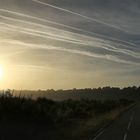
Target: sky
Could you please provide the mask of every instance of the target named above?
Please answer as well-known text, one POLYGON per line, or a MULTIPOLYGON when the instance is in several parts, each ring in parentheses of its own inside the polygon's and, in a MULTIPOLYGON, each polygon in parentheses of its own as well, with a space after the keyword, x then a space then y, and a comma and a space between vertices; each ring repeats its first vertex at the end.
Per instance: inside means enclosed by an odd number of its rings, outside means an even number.
POLYGON ((121 87, 128 86, 140 86, 140 8, 140 4, 139 0, 0 0, 0 67, 1 71, 0 86, 1 89, 9 88, 20 89, 52 89, 89 88, 108 86, 117 86, 121 87))

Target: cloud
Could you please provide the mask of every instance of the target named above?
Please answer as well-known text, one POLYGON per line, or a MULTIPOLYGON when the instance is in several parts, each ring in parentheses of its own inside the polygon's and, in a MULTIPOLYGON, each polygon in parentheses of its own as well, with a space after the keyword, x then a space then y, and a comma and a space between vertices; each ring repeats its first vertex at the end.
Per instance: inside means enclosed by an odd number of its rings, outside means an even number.
MULTIPOLYGON (((26 34, 33 36, 55 40, 70 43, 84 46, 89 46, 96 49, 95 51, 99 48, 101 48, 107 50, 111 52, 123 53, 124 54, 129 55, 136 58, 140 58, 139 55, 139 53, 126 49, 129 46, 127 46, 123 44, 117 44, 119 45, 126 48, 125 49, 117 48, 114 42, 113 41, 111 46, 110 42, 102 40, 102 39, 90 37, 91 36, 82 35, 75 33, 63 31, 63 35, 57 35, 60 31, 59 29, 55 28, 50 28, 46 26, 45 26, 49 32, 49 33, 36 29, 38 28, 30 29, 29 28, 20 26, 12 25, 5 23, 1 22, 2 25, 7 27, 4 28, 10 31, 14 31, 26 34), (51 33, 51 29, 53 29, 53 33, 51 33)), ((126 63, 131 63, 132 65, 131 61, 123 60, 119 59, 118 56, 113 56, 113 54, 104 54, 100 53, 96 54, 93 50, 91 53, 87 50, 80 50, 73 48, 74 50, 63 47, 63 50, 62 47, 58 47, 54 49, 56 49, 60 51, 64 51, 84 55, 91 57, 104 58, 115 62, 126 63)), ((15 22, 19 21, 22 22, 22 20, 20 20, 4 16, 0 16, 1 17, 8 20, 17 21, 15 22)), ((29 22, 23 21, 23 23, 27 23, 29 22)), ((50 48, 53 49, 53 47, 50 48)), ((134 64, 136 63, 134 62, 133 62, 134 64)), ((42 27, 41 24, 40 26, 42 27)), ((42 46, 44 45, 43 43, 42 46)), ((36 23, 35 24, 36 26, 36 23)))
MULTIPOLYGON (((73 83, 73 85, 85 87, 86 85, 91 86, 102 86, 108 84, 113 84, 116 82, 122 86, 128 84, 130 81, 139 84, 140 56, 139 40, 140 40, 140 17, 138 9, 140 5, 136 0, 131 1, 113 0, 101 1, 103 0, 65 0, 65 2, 62 0, 5 0, 0 2, 0 60, 14 68, 17 69, 14 75, 22 81, 28 81, 31 74, 35 79, 39 79, 40 83, 46 86, 46 82, 48 77, 52 84, 51 86, 57 86, 57 83, 62 83, 60 88, 67 87, 73 83), (138 4, 137 8, 135 11, 136 4, 138 4), (55 80, 50 80, 53 77, 55 80)), ((14 71, 7 70, 7 74, 9 71, 9 77, 11 72, 13 76, 14 71)), ((35 85, 30 78, 31 86, 35 85)))
POLYGON ((100 24, 102 24, 109 27, 114 28, 118 30, 126 32, 126 31, 121 28, 120 28, 117 26, 110 24, 104 22, 100 20, 86 16, 76 12, 74 12, 70 10, 63 8, 50 4, 37 0, 31 0, 33 1, 40 4, 54 8, 62 11, 65 12, 78 16, 79 16, 89 21, 96 22, 100 24))
POLYGON ((25 43, 19 41, 9 40, 10 41, 6 40, 5 41, 5 42, 10 44, 14 44, 18 46, 24 47, 28 49, 28 48, 37 49, 53 50, 58 51, 62 51, 64 52, 76 54, 85 56, 90 57, 102 59, 104 59, 115 62, 120 63, 135 65, 139 65, 139 63, 137 63, 121 59, 115 56, 107 54, 103 55, 104 54, 98 54, 93 52, 80 50, 73 49, 63 48, 65 47, 60 47, 56 46, 58 47, 53 46, 45 45, 44 44, 40 45, 25 43))
MULTIPOLYGON (((8 28, 5 29, 12 30, 23 33, 34 36, 38 36, 38 37, 51 39, 64 42, 80 45, 84 46, 91 46, 93 49, 94 45, 96 48, 101 48, 112 52, 116 52, 125 54, 129 55, 133 57, 140 58, 139 54, 130 50, 125 48, 123 49, 115 47, 115 42, 112 46, 108 41, 106 41, 96 38, 91 37, 70 32, 66 31, 68 32, 63 31, 63 34, 57 35, 60 31, 59 29, 55 29, 54 27, 51 34, 51 28, 49 28, 48 29, 46 25, 47 31, 47 32, 36 29, 38 28, 32 29, 31 29, 23 27, 20 26, 20 27, 1 22, 1 24, 8 27, 8 28)), ((5 19, 9 19, 13 21, 19 21, 17 20, 12 18, 1 16, 0 17, 1 17, 5 19)), ((117 44, 124 47, 129 47, 123 44, 117 44)))
MULTIPOLYGON (((61 27, 63 27, 67 29, 71 29, 75 31, 76 31, 80 32, 79 31, 83 34, 88 34, 92 37, 93 36, 107 40, 115 41, 120 43, 124 43, 131 46, 137 47, 137 45, 131 42, 124 40, 123 40, 116 38, 101 34, 102 33, 97 33, 92 31, 91 33, 91 31, 87 31, 81 28, 79 28, 67 25, 52 21, 45 18, 46 19, 36 17, 34 16, 29 15, 18 12, 13 11, 5 9, 0 9, 1 12, 9 13, 10 14, 15 15, 26 18, 33 19, 39 21, 43 22, 42 23, 46 22, 44 23, 49 23, 53 25, 57 25, 59 29, 59 25, 61 27)), ((21 22, 27 23, 30 24, 28 23, 35 25, 35 24, 39 26, 41 25, 38 23, 31 22, 27 21, 26 22, 25 20, 21 22)), ((42 28, 43 27, 46 25, 41 24, 42 28)), ((16 20, 20 21, 22 20, 17 19, 16 20)), ((10 19, 9 17, 5 17, 5 18, 9 18, 10 19)))

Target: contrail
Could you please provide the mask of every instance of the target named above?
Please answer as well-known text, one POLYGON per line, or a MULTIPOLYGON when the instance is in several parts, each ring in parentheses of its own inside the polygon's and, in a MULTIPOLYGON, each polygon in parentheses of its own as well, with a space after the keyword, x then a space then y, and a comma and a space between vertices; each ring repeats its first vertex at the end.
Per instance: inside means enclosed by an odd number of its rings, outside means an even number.
MULTIPOLYGON (((108 37, 100 34, 88 31, 75 27, 70 26, 56 22, 45 19, 40 18, 33 16, 28 15, 21 13, 17 12, 4 9, 0 9, 0 11, 5 12, 19 16, 28 18, 37 20, 43 22, 48 23, 52 23, 50 24, 56 25, 70 29, 77 31, 78 31, 92 35, 103 38, 104 39, 115 41, 120 42, 127 44, 131 46, 133 46, 137 48, 136 44, 126 41, 118 39, 112 37, 108 37)), ((90 37, 92 37, 91 35, 90 37)))
MULTIPOLYGON (((0 19, 1 18, 13 21, 24 23, 32 25, 34 25, 48 29, 47 26, 32 22, 18 19, 13 18, 5 16, 0 15, 0 19)), ((79 40, 72 38, 64 36, 54 34, 40 31, 37 31, 37 29, 33 30, 32 31, 39 33, 45 34, 46 35, 53 36, 59 38, 68 40, 76 42, 82 43, 81 40, 79 40)), ((60 33, 60 30, 56 28, 49 27, 51 30, 51 28, 59 31, 60 33)), ((71 33, 73 32, 68 32, 71 33)), ((16 27, 15 25, 14 27, 16 27)))
POLYGON ((3 58, 12 56, 24 53, 26 51, 16 51, 18 52, 11 53, 7 53, 3 55, 2 53, 0 56, 0 58, 3 58))
MULTIPOLYGON (((18 30, 18 32, 20 32, 35 36, 39 36, 40 37, 52 39, 60 41, 67 42, 80 45, 92 46, 90 47, 95 46, 95 43, 93 42, 87 43, 89 42, 84 41, 86 42, 82 42, 82 40, 77 40, 80 42, 75 42, 71 40, 68 40, 64 38, 57 38, 57 36, 51 35, 45 32, 34 30, 26 28, 20 27, 18 27, 19 28, 23 30, 24 31, 19 30, 21 31, 18 30)), ((131 51, 124 49, 119 49, 112 46, 108 47, 103 46, 103 44, 102 44, 98 46, 98 48, 102 48, 113 52, 118 52, 129 55, 136 58, 140 58, 139 55, 140 54, 137 54, 131 51)), ((1 22, 1 24, 6 25, 10 28, 11 31, 11 28, 15 29, 17 32, 17 27, 18 26, 11 25, 1 22)))
MULTIPOLYGON (((51 27, 47 28, 47 26, 45 25, 39 24, 34 22, 22 20, 9 17, 0 15, 0 18, 8 20, 17 22, 24 23, 37 26, 43 28, 47 29, 47 30, 52 29, 54 31, 55 30, 56 32, 56 29, 58 34, 60 31, 64 31, 62 32, 65 33, 69 34, 70 32, 70 34, 82 37, 85 37, 85 39, 88 38, 92 40, 93 40, 93 36, 92 39, 90 36, 78 34, 79 33, 75 33, 68 31, 62 30, 55 28, 51 27)), ((81 42, 83 41, 83 39, 77 40, 79 39, 74 39, 75 37, 72 38, 64 36, 63 34, 63 36, 57 35, 55 33, 55 35, 51 33, 47 33, 45 32, 39 31, 39 33, 43 33, 47 35, 52 35, 56 37, 61 37, 59 38, 63 37, 62 38, 74 41, 81 42)), ((37 32, 38 32, 36 28, 34 31, 37 32)), ((100 38, 99 40, 101 40, 100 38)))
MULTIPOLYGON (((119 49, 112 46, 111 47, 107 48, 109 47, 106 48, 106 47, 103 48, 111 51, 126 53, 125 54, 131 55, 130 54, 130 53, 134 55, 133 56, 134 58, 136 54, 137 57, 136 53, 133 53, 132 51, 124 49, 119 49)), ((16 21, 20 22, 25 23, 36 25, 41 27, 45 27, 46 29, 46 26, 44 25, 31 22, 17 19, 3 16, 0 16, 1 17, 5 19, 12 20, 12 21, 16 21)), ((89 45, 89 43, 84 43, 80 41, 84 41, 82 40, 76 40, 71 38, 63 37, 62 36, 63 39, 67 39, 71 41, 76 41, 80 43, 78 44, 85 45, 89 45)), ((33 32, 34 31, 34 32, 43 34, 47 35, 51 35, 52 37, 52 34, 47 34, 47 33, 34 30, 33 30, 29 30, 33 32)), ((62 37, 60 36, 55 35, 55 36, 54 35, 54 34, 53 35, 54 37, 57 37, 61 38, 62 37)), ((74 34, 77 35, 77 33, 69 32, 74 34)), ((90 36, 85 36, 84 34, 84 37, 88 37, 90 36)), ((120 45, 125 46, 125 45, 120 44, 120 45)), ((77 42, 72 42, 75 43, 77 42)), ((90 44, 93 45, 95 44, 90 44)), ((51 28, 50 26, 49 28, 51 28)), ((54 29, 53 27, 52 29, 54 29)), ((93 39, 92 37, 91 39, 93 39)))
MULTIPOLYGON (((15 31, 30 35, 35 36, 36 36, 40 37, 54 40, 61 41, 69 43, 81 45, 85 45, 85 43, 76 42, 68 40, 61 38, 63 39, 59 38, 52 36, 47 35, 49 36, 47 36, 42 34, 38 34, 37 31, 34 31, 30 29, 25 28, 21 28, 23 29, 22 31, 20 27, 18 30, 17 26, 11 25, 4 23, 2 24, 4 24, 9 27, 6 29, 13 31, 15 31)), ((1 21, 0 24, 2 23, 1 21)))
MULTIPOLYGON (((48 68, 48 66, 46 67, 45 66, 39 66, 39 65, 16 65, 17 67, 22 67, 23 68, 23 67, 30 68, 30 69, 38 69, 38 70, 43 70, 43 69, 48 71, 49 70, 49 71, 52 71, 52 69, 54 70, 53 68, 50 68, 50 67, 48 68)), ((57 71, 60 71, 60 70, 57 69, 57 71)), ((56 70, 56 69, 55 69, 56 70)), ((62 71, 62 70, 61 71, 62 71)))
POLYGON ((128 31, 126 31, 121 28, 120 28, 117 26, 110 24, 107 23, 97 19, 86 16, 76 12, 63 8, 50 4, 43 2, 42 2, 38 0, 31 0, 34 2, 44 5, 51 7, 55 9, 63 11, 74 15, 79 16, 83 18, 88 20, 89 21, 93 21, 98 23, 109 27, 114 28, 120 31, 126 32, 128 31))
POLYGON ((51 50, 62 51, 75 54, 83 55, 85 56, 97 58, 104 59, 115 62, 119 63, 138 65, 140 64, 138 63, 133 62, 120 59, 118 57, 111 55, 107 55, 97 54, 93 52, 92 53, 87 51, 73 50, 61 47, 57 47, 45 45, 38 45, 27 43, 20 42, 16 41, 14 42, 13 40, 13 43, 27 47, 35 49, 42 49, 51 50))
MULTIPOLYGON (((63 24, 49 20, 37 17, 29 15, 28 15, 21 13, 9 10, 4 9, 0 9, 0 11, 5 12, 19 16, 28 18, 37 20, 42 22, 49 23, 63 27, 70 29, 79 31, 87 33, 93 33, 91 32, 90 32, 83 30, 79 28, 74 27, 63 24)), ((94 32, 93 34, 95 35, 94 32)))

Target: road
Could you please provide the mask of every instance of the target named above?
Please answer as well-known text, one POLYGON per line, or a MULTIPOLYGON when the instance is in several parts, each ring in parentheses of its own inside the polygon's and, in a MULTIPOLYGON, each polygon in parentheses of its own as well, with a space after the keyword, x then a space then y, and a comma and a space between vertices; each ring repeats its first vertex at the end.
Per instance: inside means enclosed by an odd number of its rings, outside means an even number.
POLYGON ((131 109, 125 113, 120 117, 112 124, 110 126, 103 130, 94 138, 91 140, 140 140, 140 104, 138 104, 131 109))

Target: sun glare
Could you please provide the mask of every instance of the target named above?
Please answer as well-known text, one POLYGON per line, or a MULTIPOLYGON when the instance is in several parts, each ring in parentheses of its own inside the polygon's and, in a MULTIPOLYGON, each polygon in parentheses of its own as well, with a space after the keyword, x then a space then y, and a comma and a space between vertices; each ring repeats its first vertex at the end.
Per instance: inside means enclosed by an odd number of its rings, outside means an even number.
POLYGON ((3 77, 4 73, 3 67, 4 66, 0 65, 0 81, 3 77))

